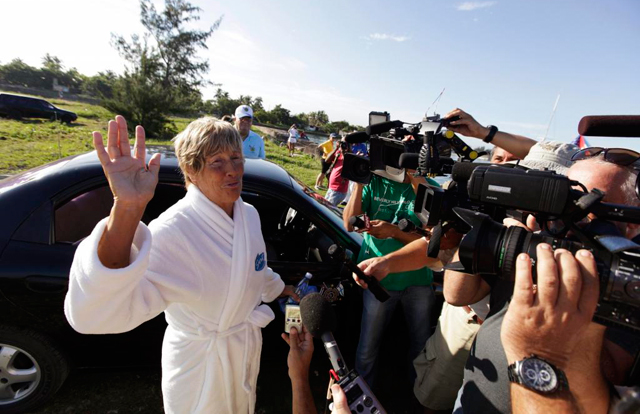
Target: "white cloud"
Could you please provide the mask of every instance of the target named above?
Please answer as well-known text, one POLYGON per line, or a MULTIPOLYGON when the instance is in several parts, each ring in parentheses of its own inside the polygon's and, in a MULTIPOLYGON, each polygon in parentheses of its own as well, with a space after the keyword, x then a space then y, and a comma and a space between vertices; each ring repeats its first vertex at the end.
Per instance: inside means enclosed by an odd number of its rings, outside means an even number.
POLYGON ((481 8, 486 8, 494 6, 498 2, 496 1, 484 1, 482 2, 465 2, 457 6, 457 10, 460 11, 470 11, 481 8))
POLYGON ((392 40, 398 42, 403 42, 411 39, 410 37, 406 36, 399 36, 387 34, 379 33, 374 33, 364 37, 362 37, 366 40, 392 40))

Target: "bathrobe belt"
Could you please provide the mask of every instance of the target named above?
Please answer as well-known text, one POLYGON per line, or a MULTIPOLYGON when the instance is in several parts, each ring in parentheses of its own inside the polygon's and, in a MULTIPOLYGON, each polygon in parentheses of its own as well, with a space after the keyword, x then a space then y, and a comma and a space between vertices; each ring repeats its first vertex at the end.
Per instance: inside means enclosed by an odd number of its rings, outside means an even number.
MULTIPOLYGON (((243 374, 242 383, 244 391, 249 395, 251 400, 255 400, 255 391, 254 393, 248 379, 255 376, 249 375, 249 369, 254 370, 258 369, 259 359, 261 348, 261 333, 259 329, 266 327, 275 317, 273 312, 268 305, 263 304, 256 307, 251 313, 245 322, 233 326, 221 332, 215 328, 209 329, 201 324, 195 332, 190 332, 181 327, 176 327, 173 329, 179 336, 189 340, 210 340, 207 350, 208 354, 215 343, 217 349, 218 355, 221 361, 230 361, 228 350, 228 343, 220 340, 230 336, 244 331, 245 336, 244 341, 245 345, 242 365, 243 369, 243 374), (253 340, 253 353, 249 356, 250 340, 253 340)), ((223 376, 229 385, 233 382, 226 367, 226 364, 222 364, 223 376)), ((231 394, 226 396, 228 406, 232 413, 233 402, 231 394)), ((249 407, 255 407, 255 401, 251 401, 249 407)), ((230 389, 226 387, 226 394, 230 389)))

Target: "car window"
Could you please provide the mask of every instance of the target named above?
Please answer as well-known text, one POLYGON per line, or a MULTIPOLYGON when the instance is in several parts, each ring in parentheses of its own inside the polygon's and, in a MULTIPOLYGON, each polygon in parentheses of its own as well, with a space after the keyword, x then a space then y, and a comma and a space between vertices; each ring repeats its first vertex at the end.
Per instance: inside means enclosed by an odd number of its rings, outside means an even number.
MULTIPOLYGON (((88 236, 99 221, 108 216, 113 205, 113 197, 109 187, 105 186, 89 190, 75 196, 55 209, 54 219, 55 243, 75 243, 88 236)), ((186 191, 182 184, 160 183, 156 188, 154 197, 149 203, 142 218, 143 223, 147 224, 154 219, 184 196, 186 191)))

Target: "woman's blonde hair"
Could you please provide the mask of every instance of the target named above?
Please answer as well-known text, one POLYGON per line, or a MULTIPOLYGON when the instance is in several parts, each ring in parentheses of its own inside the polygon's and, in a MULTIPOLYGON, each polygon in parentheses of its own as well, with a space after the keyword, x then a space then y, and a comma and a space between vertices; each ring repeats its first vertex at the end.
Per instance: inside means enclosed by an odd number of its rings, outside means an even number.
POLYGON ((242 139, 234 126, 227 122, 211 117, 203 117, 191 122, 183 131, 173 138, 176 156, 178 160, 180 168, 187 184, 191 183, 189 173, 194 174, 198 174, 204 167, 206 163, 206 158, 220 152, 240 152, 242 155, 242 139))

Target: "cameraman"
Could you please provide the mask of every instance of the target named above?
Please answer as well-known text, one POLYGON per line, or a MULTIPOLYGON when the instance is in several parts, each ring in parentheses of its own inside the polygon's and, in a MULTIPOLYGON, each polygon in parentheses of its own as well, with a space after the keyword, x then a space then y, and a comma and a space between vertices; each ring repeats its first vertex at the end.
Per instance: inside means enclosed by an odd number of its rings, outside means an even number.
MULTIPOLYGON (((377 358, 382 338, 397 305, 402 304, 410 335, 409 362, 413 360, 423 346, 430 334, 431 311, 435 297, 432 287, 432 273, 427 267, 417 270, 390 274, 380 282, 390 292, 391 298, 381 304, 367 289, 363 294, 363 310, 360 337, 356 357, 355 368, 373 389, 377 368, 377 358)), ((390 253, 419 238, 419 234, 402 232, 395 223, 403 219, 411 220, 415 225, 422 226, 413 209, 417 188, 424 179, 405 172, 403 183, 392 181, 374 174, 369 184, 365 185, 357 183, 343 214, 344 224, 348 231, 354 231, 349 222, 350 217, 366 213, 370 219, 370 226, 363 230, 364 241, 357 262, 390 253)), ((412 365, 409 369, 411 381, 416 377, 412 365)), ((439 185, 434 181, 430 180, 431 185, 439 185)))
MULTIPOLYGON (((507 357, 500 341, 502 323, 507 312, 513 291, 513 283, 503 280, 491 286, 478 275, 472 275, 446 270, 444 289, 445 298, 449 303, 459 306, 473 303, 491 292, 491 311, 478 333, 465 368, 464 382, 457 399, 455 413, 468 412, 481 412, 486 413, 509 412, 511 407, 507 369, 507 357)), ((568 169, 568 177, 585 185, 587 189, 597 188, 605 192, 604 202, 637 206, 640 202, 633 191, 637 175, 630 167, 619 165, 615 157, 608 157, 605 151, 587 151, 583 150, 572 157, 582 154, 582 160, 578 161, 568 169), (587 154, 594 154, 599 156, 591 157, 587 154)), ((601 360, 599 351, 603 344, 603 330, 599 329, 590 339, 581 341, 581 345, 575 349, 581 354, 571 355, 575 360, 584 362, 576 365, 577 369, 566 373, 572 394, 579 406, 588 407, 595 412, 606 410, 607 401, 603 401, 602 396, 603 389, 597 388, 602 379, 599 369, 595 369, 588 361, 596 362, 622 360, 621 358, 609 358, 606 349, 601 360), (596 387, 595 391, 590 387, 596 387)), ((625 223, 616 223, 621 235, 632 239, 637 233, 638 225, 625 223)), ((526 340, 521 339, 521 346, 535 351, 536 340, 533 334, 534 339, 526 340)), ((603 366, 605 370, 618 374, 629 367, 603 366)), ((559 340, 554 343, 556 350, 561 351, 568 345, 564 341, 559 340)))

